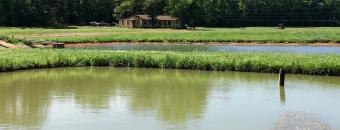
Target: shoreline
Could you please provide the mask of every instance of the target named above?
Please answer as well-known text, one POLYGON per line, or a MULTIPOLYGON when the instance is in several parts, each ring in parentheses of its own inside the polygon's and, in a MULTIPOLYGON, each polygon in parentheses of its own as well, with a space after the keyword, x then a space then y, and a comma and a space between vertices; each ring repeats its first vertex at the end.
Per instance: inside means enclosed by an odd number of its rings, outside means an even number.
POLYGON ((115 45, 126 44, 135 45, 142 44, 151 45, 155 44, 156 45, 193 45, 197 46, 206 45, 214 45, 219 46, 217 45, 234 46, 321 46, 327 46, 331 47, 333 46, 340 47, 340 43, 269 43, 249 42, 240 43, 234 42, 182 42, 184 43, 178 42, 94 42, 92 43, 65 43, 65 47, 73 47, 92 46, 96 46, 115 45))

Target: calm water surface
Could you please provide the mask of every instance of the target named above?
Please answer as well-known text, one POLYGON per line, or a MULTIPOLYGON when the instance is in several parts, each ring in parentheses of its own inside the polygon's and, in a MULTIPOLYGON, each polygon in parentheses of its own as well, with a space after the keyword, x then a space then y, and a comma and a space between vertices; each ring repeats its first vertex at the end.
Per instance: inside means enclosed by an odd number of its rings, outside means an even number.
POLYGON ((340 54, 340 47, 338 46, 330 47, 332 46, 241 46, 219 45, 195 45, 173 44, 115 44, 109 45, 105 44, 107 45, 88 46, 82 47, 68 47, 70 48, 85 49, 89 49, 112 50, 118 50, 137 51, 135 50, 142 51, 183 51, 181 52, 189 51, 193 51, 218 52, 282 52, 297 53, 320 54, 340 54))
POLYGON ((99 129, 104 130, 121 129, 136 130, 141 129, 156 130, 160 129, 225 130, 265 130, 273 128, 283 114, 291 112, 302 112, 314 115, 317 119, 335 129, 340 129, 340 77, 331 77, 296 75, 288 75, 286 90, 280 90, 277 86, 277 74, 244 73, 236 72, 209 72, 201 71, 119 68, 99 67, 92 68, 66 68, 24 71, 5 73, 0 73, 0 129, 41 129, 52 130, 71 129, 90 130, 99 129))

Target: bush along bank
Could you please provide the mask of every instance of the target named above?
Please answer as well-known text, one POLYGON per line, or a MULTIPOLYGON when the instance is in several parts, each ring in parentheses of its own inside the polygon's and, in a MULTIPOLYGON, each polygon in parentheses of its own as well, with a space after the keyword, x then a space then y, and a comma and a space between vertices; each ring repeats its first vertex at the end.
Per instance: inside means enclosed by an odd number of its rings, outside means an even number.
POLYGON ((128 51, 117 51, 83 50, 75 50, 67 49, 63 50, 43 49, 1 49, 0 54, 0 71, 3 72, 28 69, 48 68, 59 67, 71 67, 94 66, 130 67, 147 68, 181 69, 194 69, 201 70, 224 71, 260 72, 263 73, 277 73, 280 68, 285 69, 287 73, 301 74, 320 75, 340 76, 340 55, 308 54, 289 54, 267 53, 224 53, 202 52, 176 52, 128 51))

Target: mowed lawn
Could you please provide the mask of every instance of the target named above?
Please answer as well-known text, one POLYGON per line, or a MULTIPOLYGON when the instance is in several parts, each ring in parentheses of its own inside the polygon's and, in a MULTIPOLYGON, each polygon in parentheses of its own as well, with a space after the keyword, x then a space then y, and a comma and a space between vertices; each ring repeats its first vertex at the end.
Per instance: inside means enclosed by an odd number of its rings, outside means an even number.
POLYGON ((164 29, 135 29, 115 27, 85 27, 75 26, 68 29, 59 29, 37 28, 27 28, 5 27, 0 27, 0 34, 3 38, 5 37, 11 39, 11 38, 25 40, 33 40, 38 41, 42 40, 49 41, 57 41, 69 43, 79 43, 102 42, 259 42, 268 43, 266 42, 281 43, 317 43, 315 42, 326 43, 331 42, 336 43, 340 43, 340 27, 321 27, 299 28, 288 28, 284 30, 280 30, 273 27, 259 27, 237 28, 197 28, 196 30, 164 29))

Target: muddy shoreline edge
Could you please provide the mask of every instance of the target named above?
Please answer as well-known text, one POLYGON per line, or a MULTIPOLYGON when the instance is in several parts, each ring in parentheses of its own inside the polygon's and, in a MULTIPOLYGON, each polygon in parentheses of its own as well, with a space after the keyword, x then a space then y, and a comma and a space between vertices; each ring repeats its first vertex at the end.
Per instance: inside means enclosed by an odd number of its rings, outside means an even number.
POLYGON ((205 45, 216 45, 235 46, 339 46, 340 48, 340 43, 269 43, 249 42, 240 43, 232 42, 100 42, 80 43, 67 43, 66 41, 65 46, 66 47, 72 47, 91 46, 111 45, 127 44, 131 45, 136 44, 145 44, 154 45, 152 44, 159 45, 198 45, 196 46, 205 45))

